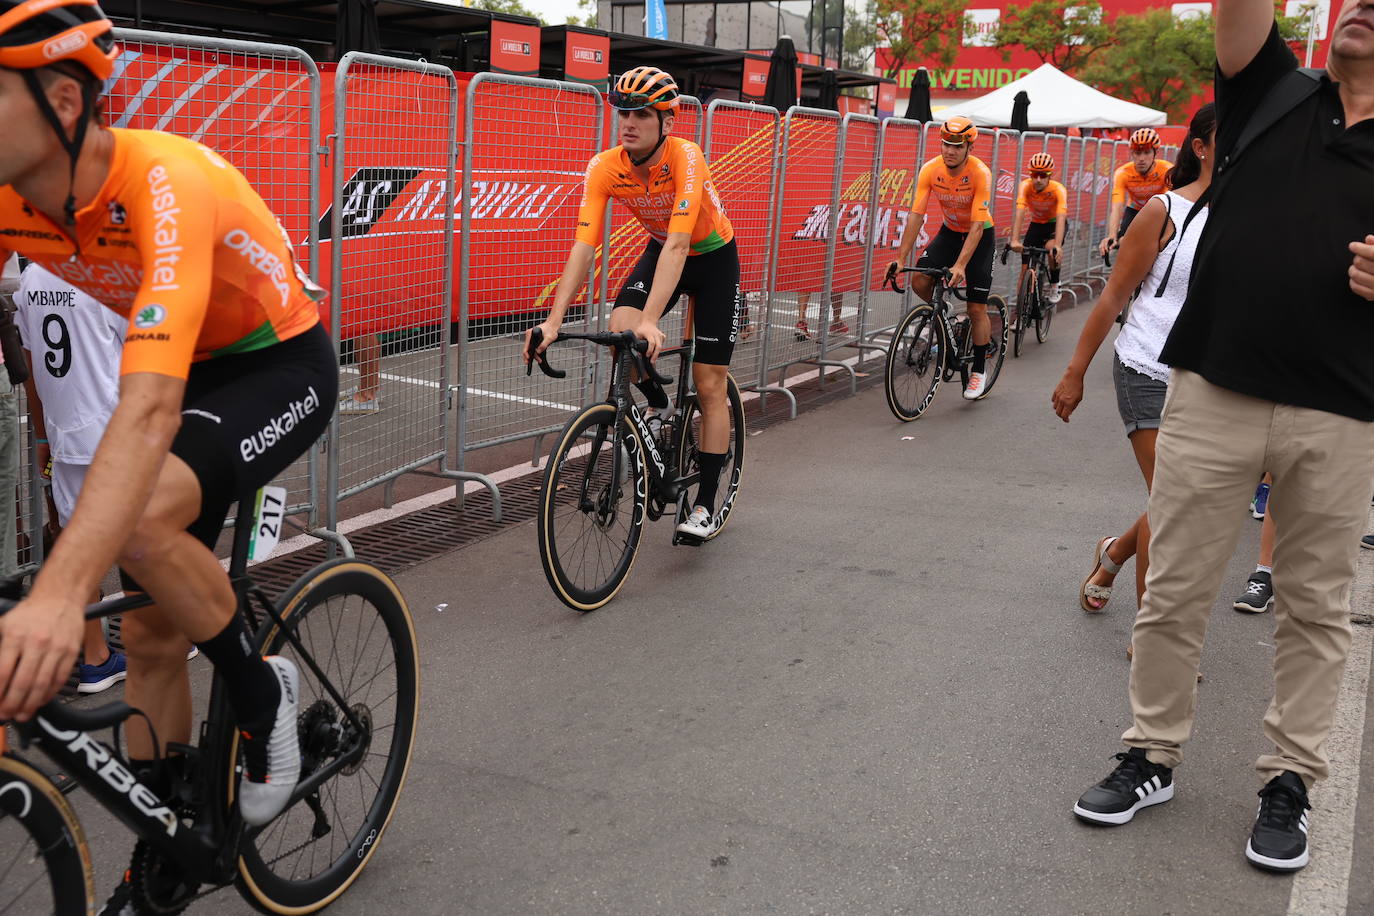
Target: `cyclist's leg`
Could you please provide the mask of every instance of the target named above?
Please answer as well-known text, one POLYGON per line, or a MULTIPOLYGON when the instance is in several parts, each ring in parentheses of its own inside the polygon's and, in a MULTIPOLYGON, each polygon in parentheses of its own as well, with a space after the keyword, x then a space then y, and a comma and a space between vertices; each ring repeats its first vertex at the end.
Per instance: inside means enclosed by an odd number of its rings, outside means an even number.
MULTIPOLYGON (((634 329, 640 324, 651 288, 662 246, 652 237, 617 295, 610 317, 609 330, 614 333, 634 329)), ((661 409, 668 407, 667 396, 657 384, 648 380, 635 378, 634 382, 648 400, 650 408, 661 409)), ((675 305, 682 285, 679 281, 679 287, 670 298, 663 314, 667 315, 675 305)))
MULTIPOLYGON (((916 266, 923 269, 948 268, 954 264, 961 250, 965 236, 942 225, 922 253, 916 266)), ((920 274, 911 274, 910 284, 912 289, 924 302, 931 303, 935 282, 933 278, 920 274)))
MULTIPOLYGON (((991 323, 987 315, 987 301, 991 291, 995 240, 993 230, 987 229, 982 235, 973 255, 970 259, 966 271, 968 291, 968 309, 972 342, 976 348, 985 348, 991 339, 991 323)), ((975 349, 975 360, 974 371, 983 372, 980 356, 986 355, 975 349)))
POLYGON ((692 371, 702 418, 699 458, 703 484, 698 488, 696 503, 714 513, 715 487, 729 450, 731 418, 727 392, 728 367, 739 335, 743 304, 739 281, 740 271, 736 245, 732 242, 716 251, 697 256, 684 270, 683 286, 693 292, 692 322, 695 345, 692 371))

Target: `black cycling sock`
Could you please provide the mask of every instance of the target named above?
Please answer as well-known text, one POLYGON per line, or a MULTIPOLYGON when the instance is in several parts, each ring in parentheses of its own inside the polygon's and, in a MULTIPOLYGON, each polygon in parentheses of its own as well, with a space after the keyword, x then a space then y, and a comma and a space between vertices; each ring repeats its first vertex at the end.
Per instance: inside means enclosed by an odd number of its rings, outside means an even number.
POLYGON ((705 507, 714 515, 719 479, 729 453, 714 453, 698 452, 698 462, 700 470, 700 485, 693 505, 705 507))
POLYGON ((275 673, 262 657, 254 652, 243 618, 236 612, 223 630, 213 638, 197 645, 215 667, 216 672, 225 679, 227 697, 241 729, 270 728, 274 722, 280 695, 280 688, 275 673))
POLYGON ((989 348, 988 345, 977 345, 975 344, 973 348, 973 359, 972 372, 981 373, 985 373, 986 359, 987 353, 989 348))
POLYGON ((666 409, 669 405, 669 399, 662 386, 656 381, 649 379, 645 379, 635 383, 635 385, 645 397, 649 407, 658 410, 666 409))
POLYGON ((1051 266, 1048 273, 1050 283, 1054 284, 1058 284, 1060 281, 1061 268, 1058 266, 1051 266))

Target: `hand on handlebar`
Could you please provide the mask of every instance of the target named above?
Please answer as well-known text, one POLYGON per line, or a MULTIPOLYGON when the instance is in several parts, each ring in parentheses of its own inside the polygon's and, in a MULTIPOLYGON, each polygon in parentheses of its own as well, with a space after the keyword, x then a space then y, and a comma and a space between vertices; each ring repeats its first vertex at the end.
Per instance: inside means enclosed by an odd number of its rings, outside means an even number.
POLYGON ((27 722, 41 706, 53 697, 67 680, 80 648, 84 622, 84 604, 59 599, 29 596, 0 619, 0 718, 27 722))
POLYGON ((656 360, 661 349, 666 339, 666 335, 660 330, 656 322, 645 320, 632 330, 636 336, 645 342, 644 355, 651 364, 656 360))
POLYGON ((1108 236, 1102 240, 1099 246, 1099 252, 1101 256, 1106 257, 1112 249, 1117 246, 1117 242, 1116 238, 1112 236, 1108 236))
POLYGON ((527 366, 539 354, 544 352, 558 337, 558 333, 561 325, 550 321, 546 321, 541 324, 526 331, 522 351, 522 357, 527 366), (542 341, 533 349, 531 345, 536 336, 542 341))
POLYGON ((1014 239, 1009 242, 1008 246, 1011 251, 1018 253, 1023 252, 1024 248, 1023 242, 1014 239))
POLYGON ((958 288, 963 287, 966 282, 966 268, 957 263, 949 268, 949 278, 947 284, 949 287, 958 288))

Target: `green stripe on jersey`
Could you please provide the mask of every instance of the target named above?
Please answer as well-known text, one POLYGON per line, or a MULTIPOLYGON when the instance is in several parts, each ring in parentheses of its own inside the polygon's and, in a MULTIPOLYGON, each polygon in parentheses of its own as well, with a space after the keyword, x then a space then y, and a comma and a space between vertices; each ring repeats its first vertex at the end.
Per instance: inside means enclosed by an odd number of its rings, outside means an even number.
POLYGON ((279 340, 270 321, 266 321, 247 335, 228 345, 211 352, 211 358, 259 350, 277 344, 279 340))

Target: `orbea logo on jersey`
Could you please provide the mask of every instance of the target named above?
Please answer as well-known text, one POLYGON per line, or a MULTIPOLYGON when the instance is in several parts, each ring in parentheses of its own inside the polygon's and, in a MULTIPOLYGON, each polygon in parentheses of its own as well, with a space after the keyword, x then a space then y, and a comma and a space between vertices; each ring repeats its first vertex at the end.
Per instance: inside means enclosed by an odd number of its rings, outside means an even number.
POLYGON ((291 402, 286 412, 274 418, 260 431, 241 440, 240 449, 242 459, 246 462, 251 462, 257 457, 266 454, 269 449, 282 440, 300 423, 319 408, 320 398, 311 385, 304 399, 291 402))
POLYGON ((166 318, 166 310, 162 305, 153 304, 140 309, 133 319, 134 326, 140 329, 151 329, 161 324, 166 318))
POLYGON ((501 39, 500 45, 502 52, 525 55, 527 56, 531 54, 531 46, 529 42, 525 42, 509 39, 501 39))
POLYGON ((90 40, 84 32, 76 32, 55 39, 49 42, 44 46, 43 51, 45 58, 52 60, 60 59, 85 46, 90 40))
POLYGON ((224 243, 230 248, 238 252, 261 273, 267 277, 280 296, 282 306, 286 306, 289 300, 290 288, 287 282, 287 271, 286 266, 281 259, 255 240, 244 229, 233 229, 224 237, 224 243))

